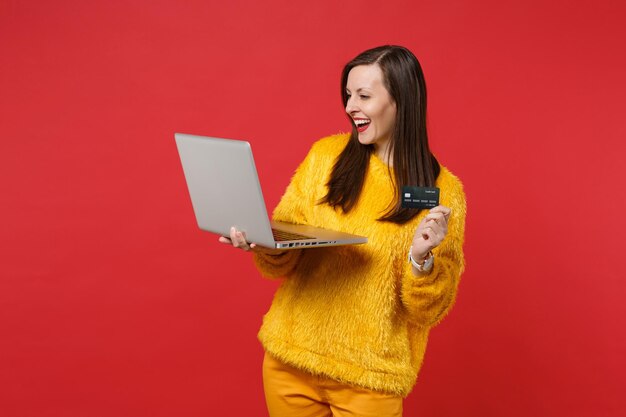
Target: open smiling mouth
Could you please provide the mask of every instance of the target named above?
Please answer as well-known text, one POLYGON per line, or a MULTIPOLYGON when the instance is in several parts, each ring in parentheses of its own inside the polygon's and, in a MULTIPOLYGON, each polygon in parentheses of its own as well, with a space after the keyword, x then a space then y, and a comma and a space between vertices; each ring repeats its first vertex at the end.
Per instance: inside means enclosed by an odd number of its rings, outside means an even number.
POLYGON ((356 126, 358 132, 363 132, 367 129, 371 122, 371 120, 367 119, 356 119, 358 120, 354 120, 354 122, 356 126))

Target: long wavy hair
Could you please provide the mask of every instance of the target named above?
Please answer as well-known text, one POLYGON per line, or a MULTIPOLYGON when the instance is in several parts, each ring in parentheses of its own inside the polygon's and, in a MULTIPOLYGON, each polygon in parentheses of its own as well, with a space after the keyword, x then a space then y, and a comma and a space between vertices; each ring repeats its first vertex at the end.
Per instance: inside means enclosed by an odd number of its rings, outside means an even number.
MULTIPOLYGON (((384 84, 396 106, 396 118, 389 149, 393 156, 393 174, 388 170, 395 187, 395 196, 388 209, 378 220, 402 224, 415 217, 420 212, 414 209, 402 208, 400 195, 403 186, 434 186, 440 171, 439 163, 429 149, 426 122, 427 97, 424 76, 418 60, 408 49, 400 46, 386 45, 367 50, 357 56, 344 67, 341 78, 341 92, 344 109, 348 100, 346 88, 349 73, 354 67, 362 65, 378 65, 382 71, 384 84)), ((374 145, 362 145, 358 140, 358 133, 352 118, 348 115, 352 125, 352 132, 348 144, 336 160, 328 184, 328 194, 319 201, 341 209, 346 213, 355 207, 362 190, 371 155, 374 150, 374 145)))

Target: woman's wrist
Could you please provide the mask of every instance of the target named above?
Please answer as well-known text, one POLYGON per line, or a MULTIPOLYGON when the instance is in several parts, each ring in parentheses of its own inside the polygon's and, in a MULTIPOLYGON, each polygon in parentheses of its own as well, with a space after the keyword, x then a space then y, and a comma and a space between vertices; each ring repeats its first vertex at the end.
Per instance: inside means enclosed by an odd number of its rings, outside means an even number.
POLYGON ((430 272, 432 269, 434 261, 434 254, 430 251, 420 257, 414 256, 413 249, 412 245, 409 251, 408 260, 416 270, 422 273, 430 272))
POLYGON ((414 250, 412 245, 409 252, 409 253, 411 257, 415 262, 422 265, 431 254, 431 252, 429 251, 425 253, 420 253, 414 250))

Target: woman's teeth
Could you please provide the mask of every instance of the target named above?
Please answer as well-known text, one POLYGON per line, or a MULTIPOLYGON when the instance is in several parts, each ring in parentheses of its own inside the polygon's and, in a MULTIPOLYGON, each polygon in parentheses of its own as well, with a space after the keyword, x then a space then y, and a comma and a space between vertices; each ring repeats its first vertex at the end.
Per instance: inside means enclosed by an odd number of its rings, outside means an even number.
POLYGON ((356 120, 354 121, 358 131, 361 132, 362 132, 367 129, 371 121, 369 120, 356 120))

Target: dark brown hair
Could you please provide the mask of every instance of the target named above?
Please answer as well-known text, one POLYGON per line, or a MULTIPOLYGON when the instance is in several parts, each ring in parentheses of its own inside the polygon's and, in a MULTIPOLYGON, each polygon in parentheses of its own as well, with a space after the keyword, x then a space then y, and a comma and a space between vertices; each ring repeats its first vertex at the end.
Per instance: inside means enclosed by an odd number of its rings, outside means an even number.
MULTIPOLYGON (((426 126, 426 87, 423 73, 418 59, 405 47, 388 45, 370 49, 360 54, 344 67, 341 79, 341 92, 344 109, 348 100, 346 88, 349 73, 354 67, 362 65, 377 65, 381 68, 384 84, 396 106, 396 118, 391 140, 390 152, 393 152, 393 168, 394 176, 390 174, 395 186, 395 199, 390 204, 389 209, 379 220, 403 224, 418 214, 419 210, 402 208, 400 196, 403 186, 433 186, 440 172, 440 166, 429 148, 426 126)), ((327 203, 335 208, 340 207, 345 212, 349 212, 358 202, 374 145, 360 145, 355 124, 349 115, 352 125, 352 132, 349 142, 337 159, 328 182, 328 193, 319 203, 327 203)))

